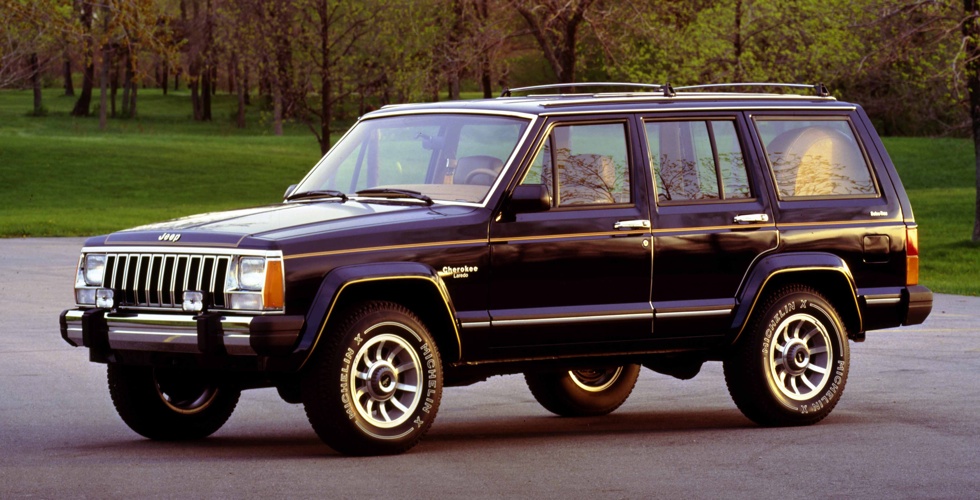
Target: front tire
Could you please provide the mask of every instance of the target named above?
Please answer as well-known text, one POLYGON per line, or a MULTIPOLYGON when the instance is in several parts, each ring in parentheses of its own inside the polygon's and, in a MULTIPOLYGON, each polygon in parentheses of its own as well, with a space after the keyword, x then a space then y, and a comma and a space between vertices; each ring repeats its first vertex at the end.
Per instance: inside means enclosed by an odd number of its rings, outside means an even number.
POLYGON ((182 370, 108 364, 107 376, 110 395, 117 412, 125 423, 134 431, 147 438, 167 441, 203 439, 220 429, 232 414, 240 397, 240 390, 212 379, 205 373, 182 370))
POLYGON ((802 285, 789 285, 770 295, 753 319, 732 353, 724 362, 724 373, 731 397, 745 416, 763 426, 788 426, 813 424, 828 416, 840 399, 846 383, 849 367, 849 348, 845 328, 832 304, 816 290, 802 285))
POLYGON ((388 302, 368 302, 350 311, 336 329, 315 352, 303 380, 302 397, 308 418, 317 435, 334 450, 349 455, 380 455, 401 453, 415 446, 426 432, 435 418, 441 398, 442 386, 442 367, 439 354, 431 335, 416 315, 402 306, 388 302))
POLYGON ((631 393, 639 374, 640 366, 635 364, 604 368, 538 372, 525 372, 525 380, 534 398, 546 409, 560 416, 567 417, 599 416, 609 414, 623 404, 631 393))

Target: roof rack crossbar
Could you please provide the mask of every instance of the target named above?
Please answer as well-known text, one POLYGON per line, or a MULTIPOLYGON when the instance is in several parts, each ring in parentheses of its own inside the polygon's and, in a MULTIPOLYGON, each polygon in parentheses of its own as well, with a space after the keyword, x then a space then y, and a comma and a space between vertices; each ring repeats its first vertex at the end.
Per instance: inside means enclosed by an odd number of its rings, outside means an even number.
POLYGON ((514 88, 505 88, 499 97, 511 97, 513 92, 522 92, 536 90, 543 90, 559 88, 584 87, 612 87, 643 88, 658 92, 663 91, 666 86, 658 84, 630 83, 614 82, 578 82, 574 83, 549 84, 514 88))
POLYGON ((776 87, 809 89, 814 90, 819 97, 829 97, 830 93, 826 86, 821 83, 813 84, 773 83, 775 82, 748 82, 746 83, 730 83, 708 84, 674 87, 678 91, 700 89, 720 88, 729 87, 776 87))

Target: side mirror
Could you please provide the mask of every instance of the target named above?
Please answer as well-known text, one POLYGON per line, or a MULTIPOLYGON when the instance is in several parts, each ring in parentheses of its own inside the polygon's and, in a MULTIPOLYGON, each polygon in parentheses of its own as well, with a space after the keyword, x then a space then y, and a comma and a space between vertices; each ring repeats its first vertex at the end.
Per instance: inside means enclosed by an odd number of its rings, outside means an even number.
POLYGON ((506 211, 511 214, 540 212, 550 210, 552 202, 552 198, 548 191, 546 186, 542 184, 528 184, 526 185, 520 185, 516 187, 506 205, 506 211))
POLYGON ((299 184, 291 184, 286 190, 283 196, 283 200, 285 200, 294 192, 298 185, 299 184))

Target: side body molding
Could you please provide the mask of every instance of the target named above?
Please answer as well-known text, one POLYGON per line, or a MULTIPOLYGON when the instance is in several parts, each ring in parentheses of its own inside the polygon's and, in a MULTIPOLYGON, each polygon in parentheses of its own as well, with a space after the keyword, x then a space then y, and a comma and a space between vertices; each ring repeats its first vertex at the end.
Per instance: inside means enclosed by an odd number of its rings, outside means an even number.
MULTIPOLYGON (((453 353, 457 358, 461 355, 458 322, 455 316, 455 310, 443 280, 433 268, 423 264, 412 262, 393 262, 355 265, 338 268, 329 272, 324 279, 307 314, 305 325, 291 357, 296 369, 301 368, 313 352, 321 338, 326 334, 325 330, 337 305, 347 291, 358 285, 384 282, 413 281, 432 289, 442 301, 442 308, 433 307, 434 314, 445 314, 446 324, 451 324, 457 352, 453 353)), ((443 350, 449 346, 440 346, 443 350)))
POLYGON ((859 331, 863 331, 862 322, 854 278, 846 262, 840 256, 823 252, 795 252, 770 255, 762 258, 755 264, 742 283, 736 298, 737 303, 732 325, 733 336, 732 342, 736 341, 745 328, 768 285, 775 280, 792 281, 792 273, 807 274, 806 278, 801 276, 799 283, 814 283, 813 275, 830 275, 840 286, 835 287, 838 306, 847 310, 838 311, 846 323, 849 316, 853 321, 849 325, 859 331))

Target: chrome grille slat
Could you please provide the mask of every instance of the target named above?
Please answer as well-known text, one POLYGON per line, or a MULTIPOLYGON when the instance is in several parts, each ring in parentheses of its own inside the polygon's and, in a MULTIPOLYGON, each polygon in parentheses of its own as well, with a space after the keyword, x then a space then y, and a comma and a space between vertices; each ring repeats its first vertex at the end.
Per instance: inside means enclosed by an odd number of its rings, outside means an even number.
POLYGON ((208 307, 225 308, 224 283, 232 257, 228 255, 171 254, 145 253, 109 253, 106 260, 106 284, 115 291, 118 303, 120 307, 180 308, 182 300, 182 292, 189 289, 207 292, 210 297, 208 307))

